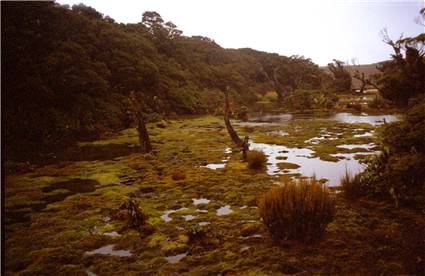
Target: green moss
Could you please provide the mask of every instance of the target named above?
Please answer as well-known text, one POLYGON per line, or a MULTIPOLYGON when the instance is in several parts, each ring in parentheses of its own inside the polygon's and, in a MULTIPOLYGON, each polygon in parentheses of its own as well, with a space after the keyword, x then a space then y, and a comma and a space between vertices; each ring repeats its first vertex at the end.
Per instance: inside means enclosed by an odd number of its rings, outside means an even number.
MULTIPOLYGON (((338 198, 338 211, 334 222, 327 226, 323 242, 313 246, 316 250, 305 251, 295 244, 276 245, 262 226, 256 205, 259 195, 281 179, 290 178, 301 174, 288 174, 271 177, 264 171, 255 172, 247 168, 247 164, 240 160, 241 156, 237 149, 232 153, 224 153, 224 149, 233 146, 220 117, 207 116, 169 121, 164 129, 148 124, 153 133, 152 138, 154 152, 147 154, 122 149, 137 147, 137 133, 134 128, 123 131, 110 138, 80 145, 91 147, 97 145, 98 156, 107 156, 107 150, 114 149, 121 154, 113 159, 85 160, 80 156, 71 161, 38 167, 33 173, 5 176, 5 205, 12 210, 19 204, 27 203, 25 213, 31 217, 30 224, 7 222, 5 226, 5 269, 7 273, 63 275, 63 270, 79 273, 81 263, 100 275, 117 274, 155 274, 162 270, 163 275, 181 274, 208 275, 225 271, 239 275, 277 275, 286 273, 335 274, 378 274, 397 257, 385 257, 382 267, 377 268, 374 250, 389 240, 380 241, 371 235, 377 228, 378 223, 387 225, 385 233, 401 233, 397 227, 390 231, 392 218, 382 219, 388 213, 376 207, 364 208, 353 203, 348 207, 342 199, 338 198), (73 179, 91 179, 99 182, 94 192, 73 194, 62 201, 47 205, 45 212, 36 212, 30 207, 32 203, 43 203, 43 188, 56 182, 66 181, 73 179), (126 228, 127 221, 116 219, 113 215, 127 198, 138 200, 142 209, 148 216, 148 222, 154 229, 152 235, 144 235, 135 230, 126 228), (131 250, 133 257, 125 258, 106 256, 87 256, 83 253, 109 244, 113 241, 122 249, 131 250), (188 239, 184 215, 196 216, 189 223, 210 222, 202 227, 206 235, 196 240, 188 239), (188 256, 176 264, 168 264, 163 255, 184 253, 188 251, 188 256), (212 170, 201 166, 210 163, 220 163, 224 157, 231 157, 224 169, 212 170), (184 208, 188 209, 170 215, 172 221, 164 222, 161 218, 165 210, 184 208), (217 216, 216 209, 229 204, 234 212, 225 216, 217 216), (171 180, 170 175, 177 170, 184 171, 186 179, 179 181, 171 180), (206 198, 211 200, 208 204, 195 206, 191 198, 206 198), (112 239, 101 234, 117 230, 122 236, 112 239), (243 239, 239 237, 251 234, 261 234, 262 238, 243 239), (249 246, 249 250, 239 251, 244 245, 249 246), (196 209, 206 209, 207 213, 197 212, 196 209), (290 262, 290 258, 297 258, 295 263, 290 262), (346 251, 351 255, 347 262, 346 251), (366 259, 366 264, 359 266, 366 259)), ((371 129, 361 125, 331 124, 324 120, 301 120, 278 126, 255 127, 250 129, 237 128, 241 136, 250 131, 250 137, 256 142, 268 141, 290 147, 309 146, 317 155, 326 159, 332 153, 350 152, 335 146, 342 144, 364 144, 368 139, 351 139, 354 128, 371 129), (341 133, 339 140, 323 139, 316 145, 304 142, 319 135, 322 127, 334 133, 341 133), (271 133, 279 130, 288 132, 289 136, 279 136, 271 133)), ((297 164, 281 163, 284 169, 295 168, 297 164)), ((397 272, 409 274, 403 266, 397 272)), ((61 193, 66 191, 57 189, 49 193, 61 193)))
POLYGON ((284 170, 285 169, 296 169, 300 167, 298 164, 291 163, 285 162, 280 162, 282 163, 278 163, 277 165, 280 169, 284 170))

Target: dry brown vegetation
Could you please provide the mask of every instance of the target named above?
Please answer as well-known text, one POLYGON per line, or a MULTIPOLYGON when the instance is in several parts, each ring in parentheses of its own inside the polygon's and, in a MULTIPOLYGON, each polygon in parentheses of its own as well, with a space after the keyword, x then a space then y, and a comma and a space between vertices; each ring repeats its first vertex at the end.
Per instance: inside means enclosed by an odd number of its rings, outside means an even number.
POLYGON ((281 186, 272 188, 261 197, 259 204, 260 214, 266 226, 275 240, 281 241, 290 239, 294 239, 308 243, 319 239, 323 234, 326 227, 332 220, 335 214, 335 200, 329 193, 326 187, 314 179, 303 179, 296 182, 292 181, 285 182, 281 186))

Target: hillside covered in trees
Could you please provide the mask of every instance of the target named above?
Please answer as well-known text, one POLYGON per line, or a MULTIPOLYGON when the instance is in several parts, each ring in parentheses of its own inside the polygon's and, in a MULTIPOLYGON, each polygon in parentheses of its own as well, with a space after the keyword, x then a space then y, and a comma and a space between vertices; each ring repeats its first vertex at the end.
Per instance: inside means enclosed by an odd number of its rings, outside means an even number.
POLYGON ((3 87, 4 141, 9 152, 13 151, 15 156, 33 147, 52 146, 79 139, 95 138, 108 131, 126 128, 130 123, 128 96, 132 90, 141 96, 145 115, 149 121, 165 117, 169 118, 181 114, 201 114, 222 112, 224 90, 228 88, 236 104, 251 106, 271 90, 276 91, 280 101, 287 93, 300 89, 311 89, 320 90, 329 84, 329 77, 309 59, 298 56, 287 57, 248 49, 224 49, 209 38, 199 36, 187 37, 171 22, 165 22, 157 12, 145 12, 137 24, 120 24, 85 5, 62 6, 52 2, 26 3, 2 3, 2 47, 3 87))

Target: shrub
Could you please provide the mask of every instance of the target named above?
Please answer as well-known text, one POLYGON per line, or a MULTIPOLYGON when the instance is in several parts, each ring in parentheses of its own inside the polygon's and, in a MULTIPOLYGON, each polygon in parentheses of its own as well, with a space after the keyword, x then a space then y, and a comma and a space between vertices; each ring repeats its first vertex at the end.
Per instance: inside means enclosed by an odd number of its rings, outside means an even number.
POLYGON ((186 234, 189 238, 189 241, 192 242, 202 239, 206 235, 206 231, 203 227, 196 223, 190 223, 192 224, 188 224, 185 226, 186 234))
POLYGON ((277 92, 273 91, 271 91, 267 92, 264 96, 264 99, 271 102, 276 102, 278 98, 278 96, 277 92))
POLYGON ((286 182, 281 186, 272 188, 264 194, 259 201, 259 211, 265 225, 268 229, 274 239, 279 242, 289 239, 294 239, 308 243, 319 239, 322 235, 328 223, 332 222, 335 212, 335 200, 330 196, 326 187, 314 179, 303 179, 296 182, 292 181, 286 182))
POLYGON ((247 157, 248 167, 252 169, 260 169, 265 167, 267 159, 267 157, 262 151, 254 150, 250 150, 249 152, 248 150, 247 157))
POLYGON ((357 175, 351 176, 346 170, 346 172, 342 179, 341 180, 341 184, 343 191, 345 197, 349 199, 354 199, 358 198, 363 195, 362 188, 360 178, 360 174, 355 174, 357 175))
POLYGON ((400 121, 384 125, 379 133, 382 153, 369 160, 368 165, 361 177, 362 187, 367 195, 370 195, 380 199, 392 200, 397 207, 399 204, 410 205, 414 204, 415 199, 423 190, 425 178, 425 99, 423 99, 408 109, 403 119, 400 121))
POLYGON ((186 179, 186 177, 185 173, 184 173, 180 171, 175 171, 171 174, 173 175, 171 176, 173 180, 177 181, 178 180, 182 180, 186 179))
POLYGON ((368 107, 371 108, 383 108, 387 107, 387 103, 385 101, 381 96, 377 95, 375 95, 375 97, 368 103, 368 107))

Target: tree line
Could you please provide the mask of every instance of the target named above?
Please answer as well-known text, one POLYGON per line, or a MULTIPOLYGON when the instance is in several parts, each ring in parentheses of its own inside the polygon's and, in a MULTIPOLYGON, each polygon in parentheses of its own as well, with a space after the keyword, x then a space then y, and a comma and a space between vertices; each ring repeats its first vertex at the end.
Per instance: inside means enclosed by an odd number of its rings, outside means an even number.
POLYGON ((247 49, 224 49, 210 38, 199 36, 188 37, 171 22, 165 22, 159 14, 152 11, 143 13, 140 23, 121 24, 91 8, 82 4, 70 6, 49 2, 3 2, 2 7, 2 53, 3 137, 6 149, 15 153, 60 145, 80 139, 97 138, 102 133, 129 127, 131 120, 131 109, 130 94, 134 93, 140 101, 144 115, 147 121, 184 114, 223 113, 223 92, 227 87, 229 94, 237 105, 251 106, 269 91, 277 91, 279 101, 298 89, 309 90, 319 90, 329 83, 329 76, 310 60, 301 56, 288 57, 247 49))

